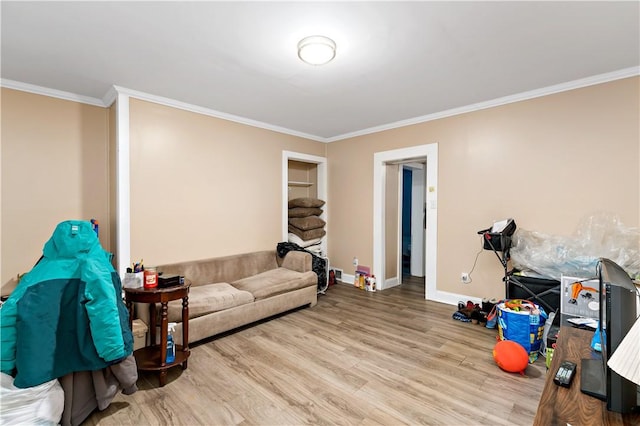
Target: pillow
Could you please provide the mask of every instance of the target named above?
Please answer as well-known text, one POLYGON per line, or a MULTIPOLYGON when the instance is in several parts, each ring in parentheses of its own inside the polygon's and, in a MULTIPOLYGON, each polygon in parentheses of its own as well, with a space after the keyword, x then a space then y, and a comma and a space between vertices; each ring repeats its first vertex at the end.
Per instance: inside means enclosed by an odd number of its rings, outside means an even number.
POLYGON ((505 371, 515 373, 517 372, 524 375, 524 371, 529 363, 529 357, 525 348, 517 342, 506 340, 497 343, 493 350, 493 356, 496 363, 499 367, 505 371))
POLYGON ((322 207, 325 203, 325 201, 314 198, 305 197, 293 199, 288 201, 288 207, 291 208, 297 207, 312 208, 317 208, 322 207))
POLYGON ((318 216, 322 214, 323 210, 319 208, 309 208, 299 207, 295 207, 288 210, 288 218, 297 218, 311 216, 318 216))
POLYGON ((322 228, 326 225, 325 221, 316 216, 309 216, 302 218, 289 218, 288 223, 293 226, 301 230, 305 231, 318 228, 322 228))
POLYGON ((299 246, 304 248, 312 245, 320 243, 321 239, 321 237, 315 238, 305 241, 300 238, 296 234, 289 232, 288 235, 288 240, 289 242, 297 244, 299 246))
POLYGON ((323 228, 319 228, 313 229, 307 231, 301 230, 289 224, 288 228, 289 232, 293 233, 305 241, 311 240, 317 238, 323 237, 327 233, 323 228))

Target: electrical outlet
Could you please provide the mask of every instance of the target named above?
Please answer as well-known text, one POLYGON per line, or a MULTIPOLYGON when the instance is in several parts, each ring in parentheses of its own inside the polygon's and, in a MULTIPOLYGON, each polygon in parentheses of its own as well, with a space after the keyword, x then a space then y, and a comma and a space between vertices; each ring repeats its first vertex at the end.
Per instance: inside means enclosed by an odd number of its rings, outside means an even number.
POLYGON ((469 273, 465 272, 462 272, 460 278, 460 280, 461 282, 466 284, 471 282, 470 276, 469 273))
POLYGON ((357 257, 354 257, 353 260, 353 266, 356 267, 358 266, 359 262, 357 257))

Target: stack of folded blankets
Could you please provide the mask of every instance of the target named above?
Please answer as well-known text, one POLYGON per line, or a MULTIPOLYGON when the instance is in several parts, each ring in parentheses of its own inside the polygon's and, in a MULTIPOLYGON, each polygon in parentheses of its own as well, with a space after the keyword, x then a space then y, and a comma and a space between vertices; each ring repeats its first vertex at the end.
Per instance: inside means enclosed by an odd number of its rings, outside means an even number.
POLYGON ((288 240, 311 252, 320 254, 321 250, 321 242, 322 238, 326 233, 325 228, 326 222, 319 217, 323 211, 321 208, 325 203, 325 201, 314 198, 305 197, 289 200, 288 205, 288 240))

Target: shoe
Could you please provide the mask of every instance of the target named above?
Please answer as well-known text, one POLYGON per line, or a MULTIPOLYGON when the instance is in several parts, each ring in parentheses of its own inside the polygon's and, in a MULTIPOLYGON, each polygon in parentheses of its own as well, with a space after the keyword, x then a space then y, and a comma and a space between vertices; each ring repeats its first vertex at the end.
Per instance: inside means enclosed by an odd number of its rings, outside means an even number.
POLYGON ((479 304, 474 304, 474 306, 470 313, 470 319, 471 317, 473 323, 475 324, 479 324, 482 320, 481 308, 480 308, 479 304))
POLYGON ((457 307, 458 305, 458 310, 460 310, 466 307, 465 303, 461 301, 459 301, 457 307))
POLYGON ((452 316, 453 319, 456 320, 463 322, 471 322, 471 319, 469 318, 460 311, 456 311, 452 316))
POLYGON ((489 313, 492 310, 495 303, 492 303, 488 298, 484 298, 482 301, 482 311, 489 313))
POLYGON ((473 308, 462 308, 464 309, 460 309, 458 312, 465 316, 467 318, 471 320, 473 316, 474 310, 473 308))
POLYGON ((467 301, 466 306, 466 308, 471 309, 473 309, 475 305, 474 304, 472 301, 467 301))

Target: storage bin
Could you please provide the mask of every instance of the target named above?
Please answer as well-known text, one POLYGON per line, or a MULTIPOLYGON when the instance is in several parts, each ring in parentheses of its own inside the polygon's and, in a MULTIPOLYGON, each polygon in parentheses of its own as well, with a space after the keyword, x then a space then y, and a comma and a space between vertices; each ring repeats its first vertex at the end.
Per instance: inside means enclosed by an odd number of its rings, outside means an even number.
POLYGON ((134 351, 142 348, 146 346, 146 339, 148 327, 141 319, 137 319, 132 321, 132 331, 134 338, 134 351))

